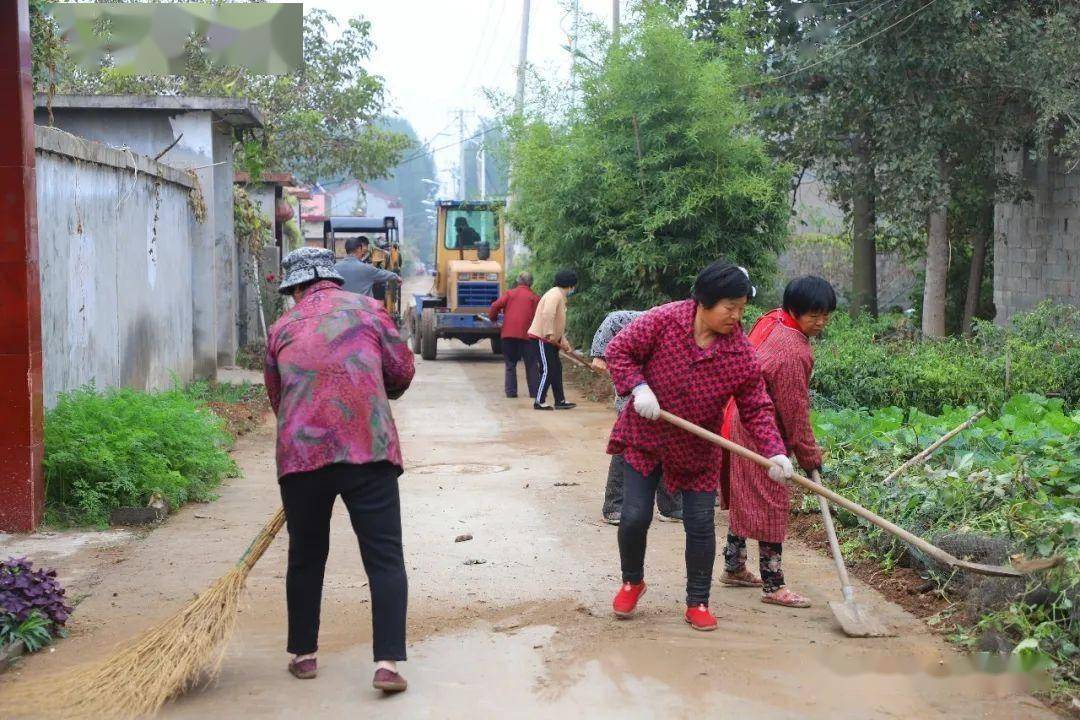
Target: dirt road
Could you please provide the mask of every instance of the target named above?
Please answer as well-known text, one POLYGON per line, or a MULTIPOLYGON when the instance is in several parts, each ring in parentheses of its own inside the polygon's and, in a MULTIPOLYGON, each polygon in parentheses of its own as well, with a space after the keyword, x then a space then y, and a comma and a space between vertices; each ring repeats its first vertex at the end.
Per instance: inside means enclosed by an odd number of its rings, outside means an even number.
MULTIPOLYGON (((415 386, 394 406, 408 467, 402 479, 406 554, 410 584, 410 661, 402 667, 412 686, 406 694, 384 699, 371 689, 369 596, 362 567, 343 507, 337 506, 324 598, 319 678, 298 682, 285 673, 284 532, 252 574, 246 608, 217 683, 190 694, 166 709, 168 718, 351 718, 376 713, 385 718, 751 717, 756 718, 1055 718, 1029 696, 1007 690, 1003 681, 967 672, 965 663, 919 622, 862 585, 857 593, 901 633, 896 639, 848 640, 838 631, 824 602, 838 595, 830 560, 792 543, 784 557, 789 583, 815 601, 812 610, 792 611, 760 604, 756 591, 715 588, 712 607, 721 624, 718 633, 694 633, 683 624, 682 526, 654 523, 646 566, 650 589, 635 620, 615 621, 608 611, 619 573, 614 529, 597 520, 607 463, 603 447, 613 416, 609 407, 587 403, 573 412, 537 413, 528 400, 501 397, 501 363, 483 346, 444 344, 438 362, 419 362, 415 386), (455 536, 469 533, 474 539, 456 544, 455 536)), ((30 658, 17 674, 36 673, 70 665, 161 618, 226 569, 277 505, 270 424, 242 441, 236 453, 245 477, 229 482, 213 504, 188 507, 149 535, 114 534, 104 545, 46 539, 65 553, 41 558, 60 567, 76 594, 89 593, 73 617, 72 636, 55 651, 30 658)), ((41 550, 48 544, 8 541, 0 551, 41 550)))

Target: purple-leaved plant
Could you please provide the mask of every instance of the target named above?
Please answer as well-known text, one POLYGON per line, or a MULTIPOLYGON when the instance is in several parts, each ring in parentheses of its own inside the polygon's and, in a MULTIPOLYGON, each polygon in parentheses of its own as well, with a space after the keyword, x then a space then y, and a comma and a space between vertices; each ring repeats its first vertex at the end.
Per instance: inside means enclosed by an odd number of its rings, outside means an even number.
POLYGON ((24 558, 10 558, 0 564, 0 614, 11 614, 20 622, 27 619, 34 610, 38 610, 57 627, 63 627, 73 609, 65 603, 65 591, 56 578, 56 570, 32 569, 33 563, 24 558))

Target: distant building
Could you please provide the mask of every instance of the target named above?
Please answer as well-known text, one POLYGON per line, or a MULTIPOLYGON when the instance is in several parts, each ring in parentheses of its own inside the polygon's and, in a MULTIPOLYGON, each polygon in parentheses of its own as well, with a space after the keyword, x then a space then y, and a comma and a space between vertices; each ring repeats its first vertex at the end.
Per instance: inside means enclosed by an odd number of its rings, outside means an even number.
POLYGON ((405 237, 404 216, 404 209, 399 199, 376 190, 370 186, 354 179, 328 186, 317 185, 311 189, 311 199, 301 201, 303 228, 303 234, 308 244, 321 244, 323 233, 323 222, 330 216, 341 216, 396 217, 400 237, 405 237))

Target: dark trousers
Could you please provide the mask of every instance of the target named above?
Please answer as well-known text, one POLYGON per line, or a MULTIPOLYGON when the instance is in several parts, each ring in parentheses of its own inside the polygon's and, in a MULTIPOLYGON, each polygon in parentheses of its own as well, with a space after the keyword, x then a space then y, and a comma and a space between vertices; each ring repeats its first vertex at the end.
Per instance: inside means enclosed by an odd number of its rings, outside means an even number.
POLYGON ((552 391, 555 403, 559 404, 565 402, 565 397, 563 389, 562 366, 558 347, 540 340, 536 340, 540 362, 541 372, 540 386, 534 398, 537 403, 544 404, 549 387, 552 391))
POLYGON ((530 397, 536 398, 540 380, 540 364, 538 356, 538 349, 534 341, 526 339, 508 338, 502 338, 501 343, 505 366, 505 377, 504 386, 506 397, 518 397, 517 365, 520 360, 523 364, 530 397))
MULTIPOLYGON (((604 516, 614 513, 621 513, 623 503, 624 483, 624 475, 627 464, 622 454, 611 455, 602 511, 604 516)), ((671 493, 661 481, 657 486, 656 497, 656 506, 661 515, 668 517, 682 510, 681 493, 671 493)))
POLYGON ((369 583, 372 608, 374 660, 405 660, 407 580, 403 557, 397 468, 386 461, 364 465, 336 464, 313 471, 287 475, 279 481, 289 537, 286 589, 288 612, 288 653, 308 654, 317 651, 324 572, 329 549, 330 522, 336 496, 341 496, 349 513, 369 583))
MULTIPOLYGON (((785 580, 782 569, 782 544, 759 541, 759 570, 763 584, 763 592, 768 593, 774 592, 785 586, 785 580)), ((729 532, 724 552, 726 570, 735 573, 745 570, 747 561, 746 538, 735 535, 729 532)))
MULTIPOLYGON (((646 477, 627 463, 624 474, 624 493, 621 520, 618 530, 618 540, 623 581, 637 584, 643 581, 647 534, 653 516, 652 509, 661 474, 660 465, 646 477)), ((708 604, 716 549, 714 518, 715 492, 683 491, 681 495, 683 506, 683 525, 686 537, 685 560, 687 577, 686 590, 686 605, 708 604)))

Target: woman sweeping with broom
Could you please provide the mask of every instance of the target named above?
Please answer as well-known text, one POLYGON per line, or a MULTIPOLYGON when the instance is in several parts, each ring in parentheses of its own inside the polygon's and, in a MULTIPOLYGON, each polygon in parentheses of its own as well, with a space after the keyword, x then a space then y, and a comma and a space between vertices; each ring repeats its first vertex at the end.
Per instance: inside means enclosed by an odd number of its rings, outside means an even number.
MULTIPOLYGON (((762 315, 749 334, 749 343, 755 347, 769 394, 776 409, 777 419, 785 444, 808 474, 820 467, 822 458, 811 427, 809 385, 814 360, 809 340, 822 332, 836 306, 835 292, 827 281, 814 275, 792 280, 785 288, 782 307, 762 315)), ((809 600, 786 587, 781 564, 782 552, 790 510, 791 492, 789 488, 769 481, 761 468, 749 460, 725 453, 725 465, 721 483, 725 505, 730 508, 730 526, 724 555, 725 570, 719 581, 730 586, 761 587, 763 602, 796 608, 810 607, 809 600), (747 570, 746 537, 758 539, 760 579, 747 570)), ((721 435, 744 446, 751 438, 735 403, 728 403, 721 435)))
POLYGON ((406 681, 397 671, 396 662, 405 660, 407 582, 402 548, 398 477, 402 471, 402 456, 388 399, 402 396, 415 374, 412 354, 379 302, 341 290, 344 280, 335 270, 333 252, 319 248, 299 248, 282 260, 283 279, 278 292, 292 296, 297 304, 274 324, 269 333, 265 373, 266 390, 278 419, 277 468, 289 539, 286 589, 288 612, 288 652, 294 655, 287 668, 297 679, 315 678, 322 584, 328 552, 332 509, 338 494, 342 497, 356 533, 371 592, 375 673, 373 687, 389 693, 406 690, 406 681))
POLYGON ((656 307, 624 328, 607 347, 605 359, 619 395, 632 394, 632 409, 621 413, 611 434, 608 453, 623 453, 626 463, 622 512, 618 535, 623 584, 613 601, 613 612, 620 618, 630 617, 645 590, 644 569, 646 542, 657 487, 662 478, 669 490, 682 492, 684 530, 686 535, 686 622, 698 631, 714 630, 718 625, 708 607, 716 549, 714 511, 722 457, 720 448, 668 423, 657 422, 662 408, 703 427, 719 429, 728 399, 734 398, 757 448, 773 462, 769 477, 779 482, 794 472, 775 422, 775 413, 751 346, 739 326, 744 308, 753 291, 746 270, 719 260, 703 270, 694 282, 692 299, 656 307))

